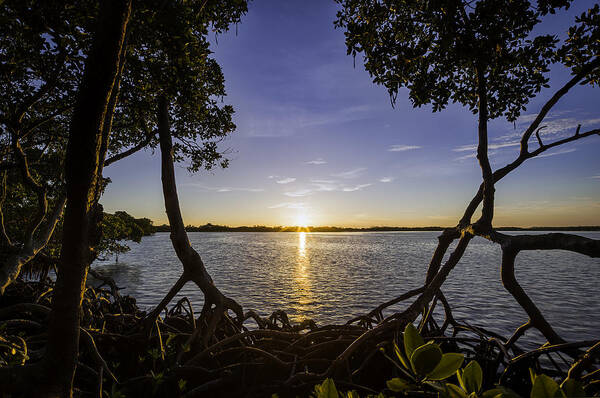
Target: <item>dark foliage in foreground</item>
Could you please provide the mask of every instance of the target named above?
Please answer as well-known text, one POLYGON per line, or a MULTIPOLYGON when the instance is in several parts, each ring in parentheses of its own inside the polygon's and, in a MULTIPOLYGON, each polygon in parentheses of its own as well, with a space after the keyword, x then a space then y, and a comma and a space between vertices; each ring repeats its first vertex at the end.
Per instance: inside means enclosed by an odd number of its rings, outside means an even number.
MULTIPOLYGON (((343 325, 318 326, 311 321, 291 325, 284 311, 276 311, 266 319, 251 311, 245 313, 243 327, 227 316, 223 317, 207 347, 196 342, 190 343, 190 337, 196 329, 207 328, 206 318, 199 315, 187 298, 181 299, 156 320, 149 331, 144 326, 145 312, 140 311, 132 297, 118 295, 118 291, 102 287, 86 287, 82 307, 80 352, 75 380, 75 395, 82 397, 149 397, 204 396, 227 397, 239 396, 262 397, 275 393, 282 397, 308 396, 327 375, 334 378, 339 390, 356 390, 361 396, 382 391, 388 396, 396 396, 399 384, 389 381, 398 378, 410 380, 399 361, 396 345, 403 331, 390 324, 370 339, 335 371, 338 356, 363 334, 384 322, 383 313, 387 305, 396 304, 397 299, 343 325)), ((522 351, 515 339, 508 339, 486 330, 454 322, 450 308, 445 306, 445 319, 422 318, 419 324, 425 340, 434 340, 444 352, 462 353, 467 363, 475 359, 483 368, 481 390, 495 388, 498 382, 527 398, 531 387, 529 369, 560 379, 570 376, 585 383, 590 396, 598 392, 598 373, 580 373, 592 363, 598 364, 600 345, 591 341, 545 346, 529 352, 522 351), (573 362, 566 361, 561 351, 576 350, 580 359, 573 362)), ((41 282, 16 282, 0 300, 0 365, 11 366, 37 360, 43 355, 45 336, 42 332, 46 327, 54 285, 49 279, 41 282)), ((411 396, 436 397, 436 392, 424 384, 420 387, 413 382, 411 396)), ((419 293, 420 289, 404 295, 399 299, 408 299, 419 293)), ((451 375, 447 382, 458 383, 451 375)))

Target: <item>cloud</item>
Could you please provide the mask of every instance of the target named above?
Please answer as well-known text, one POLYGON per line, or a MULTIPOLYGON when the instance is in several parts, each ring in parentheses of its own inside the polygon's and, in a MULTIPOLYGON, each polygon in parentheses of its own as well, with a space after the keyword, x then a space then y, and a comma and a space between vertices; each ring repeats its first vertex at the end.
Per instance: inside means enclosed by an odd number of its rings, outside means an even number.
POLYGON ((323 158, 320 158, 313 160, 305 162, 308 164, 315 165, 320 165, 325 164, 328 162, 322 159, 323 158))
POLYGON ((352 192, 357 191, 372 185, 373 184, 359 184, 361 185, 357 185, 349 187, 345 187, 341 190, 344 192, 352 192))
POLYGON ((570 148, 572 149, 566 149, 550 153, 542 154, 543 155, 538 155, 537 158, 543 158, 557 155, 569 153, 574 152, 577 150, 574 148, 570 148))
MULTIPOLYGON (((558 117, 574 112, 570 111, 556 112, 548 116, 540 123, 540 127, 545 127, 539 131, 541 137, 556 140, 568 137, 574 134, 578 125, 582 124, 582 133, 589 128, 600 125, 600 118, 564 117, 558 117)), ((495 142, 510 141, 521 137, 524 131, 535 118, 537 114, 524 115, 519 118, 516 123, 518 131, 513 131, 501 136, 494 138, 495 142)), ((533 133, 530 141, 536 142, 536 138, 533 133)))
POLYGON ((223 193, 224 192, 232 192, 236 191, 247 192, 262 192, 265 190, 262 188, 238 187, 214 187, 201 184, 193 183, 188 184, 183 184, 190 186, 198 188, 207 191, 211 191, 223 193))
POLYGON ((372 117, 373 106, 369 104, 344 107, 333 109, 320 109, 316 110, 301 106, 295 105, 266 103, 264 104, 254 104, 254 109, 250 112, 245 113, 241 112, 238 116, 239 123, 244 134, 250 137, 284 137, 291 136, 311 128, 326 126, 333 126, 366 119, 372 117))
POLYGON ((456 161, 468 160, 469 159, 476 158, 476 152, 472 153, 455 158, 453 159, 456 161))
POLYGON ((332 174, 333 177, 335 177, 347 179, 351 179, 356 178, 363 174, 367 169, 368 168, 357 168, 351 170, 335 174, 332 174))
POLYGON ((379 182, 386 183, 388 183, 394 180, 394 178, 392 177, 383 177, 379 179, 379 182))
POLYGON ((267 207, 270 209, 277 209, 281 208, 292 209, 305 209, 309 208, 305 203, 301 202, 284 202, 282 203, 277 204, 267 207))
POLYGON ((596 179, 600 179, 600 175, 594 175, 596 176, 592 176, 589 178, 596 179))
MULTIPOLYGON (((488 149, 499 149, 507 147, 519 146, 521 142, 517 141, 502 143, 494 144, 490 144, 488 145, 488 149)), ((477 149, 477 145, 464 145, 451 149, 456 152, 471 151, 476 151, 477 149)))
POLYGON ((276 183, 281 184, 287 184, 296 181, 296 178, 295 178, 287 177, 289 178, 284 178, 281 180, 276 181, 276 183))
POLYGON ((408 145, 391 145, 387 150, 387 151, 394 152, 399 152, 413 150, 422 148, 420 147, 422 146, 408 145))
POLYGON ((288 192, 285 192, 284 195, 291 197, 301 197, 310 195, 314 192, 310 189, 304 189, 300 190, 288 192))
POLYGON ((312 185, 315 186, 317 191, 322 191, 329 192, 339 190, 339 184, 337 181, 331 180, 312 180, 312 185))

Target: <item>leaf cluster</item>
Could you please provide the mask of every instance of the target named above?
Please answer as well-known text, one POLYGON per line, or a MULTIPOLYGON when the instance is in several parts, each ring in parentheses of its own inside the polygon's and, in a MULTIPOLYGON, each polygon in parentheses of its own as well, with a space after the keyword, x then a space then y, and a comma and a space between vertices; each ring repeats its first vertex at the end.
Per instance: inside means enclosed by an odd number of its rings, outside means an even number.
MULTIPOLYGON (((363 54, 366 70, 372 75, 374 83, 386 86, 393 104, 400 89, 407 88, 413 106, 431 105, 434 111, 441 111, 451 102, 461 103, 476 114, 478 102, 479 75, 485 77, 489 119, 501 117, 513 122, 525 108, 528 103, 543 87, 547 87, 549 66, 561 57, 557 57, 559 39, 553 35, 533 35, 533 29, 545 15, 570 5, 570 0, 551 0, 534 3, 527 0, 483 0, 475 2, 460 0, 337 0, 342 7, 337 16, 336 26, 345 29, 347 52, 352 55, 363 54)), ((563 50, 573 61, 565 65, 576 69, 575 58, 581 64, 597 54, 593 37, 597 33, 596 12, 590 11, 581 19, 570 40, 574 43, 563 50), (581 36, 585 44, 575 40, 581 36)))

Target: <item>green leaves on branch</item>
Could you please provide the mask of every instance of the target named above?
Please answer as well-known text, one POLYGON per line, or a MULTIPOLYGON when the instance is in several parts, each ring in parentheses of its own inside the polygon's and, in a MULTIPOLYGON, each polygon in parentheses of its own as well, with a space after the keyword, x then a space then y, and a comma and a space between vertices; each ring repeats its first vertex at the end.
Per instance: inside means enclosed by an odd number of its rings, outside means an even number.
MULTIPOLYGON (((394 350, 400 362, 402 371, 410 377, 412 382, 419 383, 427 381, 438 381, 443 380, 455 374, 462 364, 464 360, 464 355, 457 353, 451 353, 443 354, 440 347, 432 341, 426 343, 412 324, 408 324, 405 329, 403 338, 404 354, 394 342, 394 350)), ((394 391, 403 391, 407 388, 398 381, 390 381, 387 386, 394 391)))
MULTIPOLYGON (((355 391, 348 391, 344 393, 338 391, 333 380, 329 378, 327 378, 320 384, 315 385, 314 392, 311 396, 313 398, 360 398, 360 395, 355 391)), ((381 393, 377 395, 368 395, 367 398, 385 398, 385 396, 381 393)), ((275 394, 272 398, 276 398, 275 394)))
POLYGON ((545 398, 549 397, 564 398, 568 398, 585 397, 586 395, 582 383, 576 380, 567 378, 560 386, 557 382, 548 376, 543 374, 537 375, 531 369, 530 371, 532 382, 532 388, 530 398, 545 398))
POLYGON ((475 361, 471 361, 463 370, 458 370, 457 374, 460 385, 463 389, 469 393, 477 393, 481 390, 483 379, 483 373, 481 368, 479 364, 475 361))
MULTIPOLYGON (((473 360, 461 369, 464 359, 464 355, 459 353, 442 353, 440 346, 432 341, 426 342, 412 324, 408 324, 404 331, 402 344, 393 343, 394 351, 399 361, 395 364, 405 377, 394 377, 386 382, 387 388, 395 393, 404 393, 410 396, 410 392, 437 391, 440 398, 524 398, 510 389, 500 385, 492 389, 482 391, 485 384, 482 369, 478 362, 473 360), (447 380, 455 375, 458 381, 458 385, 447 380)), ((532 385, 530 398, 567 398, 586 397, 583 385, 580 381, 567 378, 561 385, 551 378, 545 375, 537 375, 530 370, 532 385)), ((313 398, 359 398, 357 391, 339 392, 332 379, 326 379, 323 383, 316 385, 314 391, 313 398)), ((376 396, 371 394, 366 397, 385 398, 382 392, 376 396)))

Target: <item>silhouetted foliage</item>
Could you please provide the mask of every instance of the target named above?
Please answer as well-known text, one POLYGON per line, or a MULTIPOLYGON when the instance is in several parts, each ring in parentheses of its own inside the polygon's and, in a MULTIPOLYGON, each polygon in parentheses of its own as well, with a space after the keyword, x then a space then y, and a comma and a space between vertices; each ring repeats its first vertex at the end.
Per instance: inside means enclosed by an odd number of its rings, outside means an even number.
MULTIPOLYGON (((554 13, 557 9, 570 7, 571 0, 531 2, 527 0, 489 0, 473 2, 450 0, 428 1, 423 0, 403 1, 337 0, 342 7, 335 25, 345 29, 347 51, 354 56, 363 53, 366 70, 372 75, 374 83, 386 86, 393 103, 401 87, 407 88, 413 106, 432 105, 434 111, 441 111, 451 102, 460 102, 476 114, 478 101, 478 86, 477 69, 484 73, 486 77, 489 120, 503 116, 513 122, 525 108, 527 104, 543 87, 547 87, 549 66, 555 62, 562 62, 576 73, 598 54, 599 8, 598 3, 579 18, 576 25, 570 29, 568 39, 561 44, 555 35, 532 35, 533 29, 547 13, 554 13)), ((587 80, 593 83, 599 78, 597 72, 587 80)))

